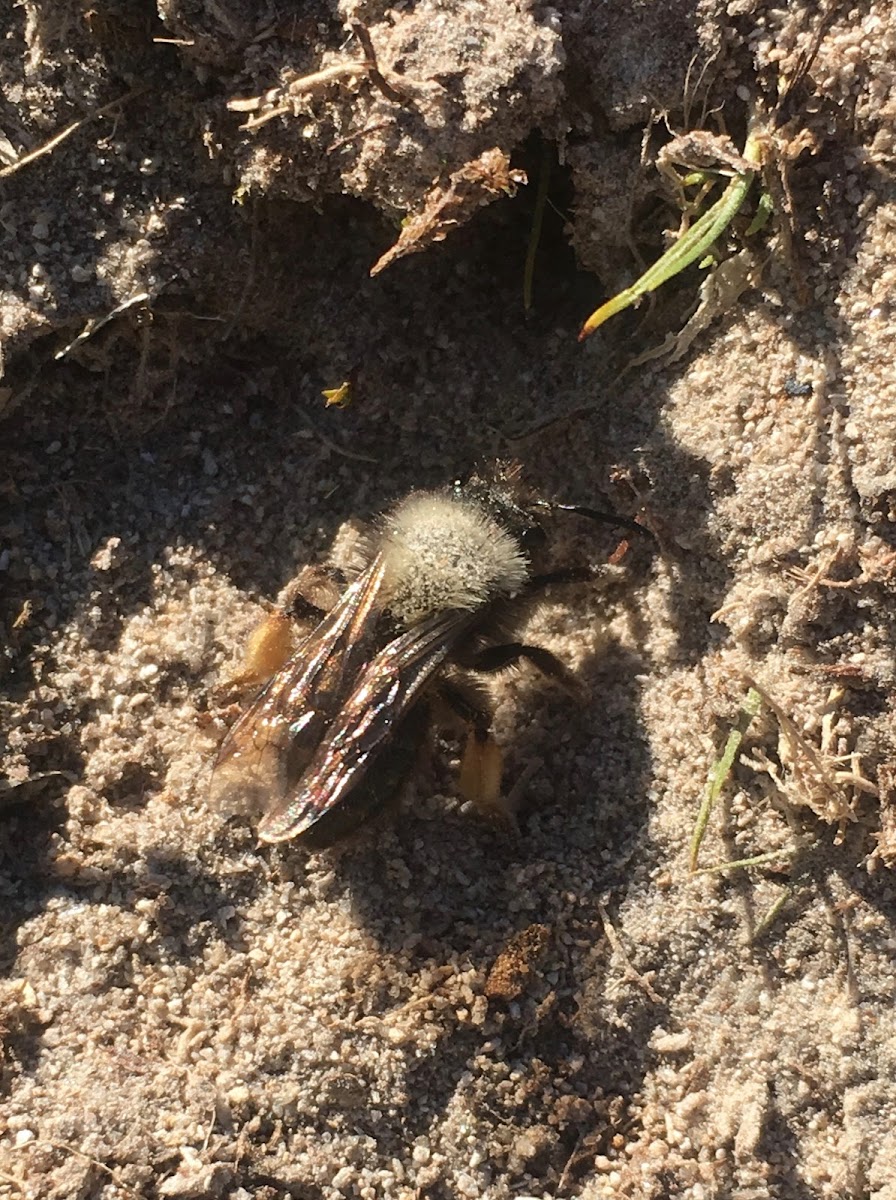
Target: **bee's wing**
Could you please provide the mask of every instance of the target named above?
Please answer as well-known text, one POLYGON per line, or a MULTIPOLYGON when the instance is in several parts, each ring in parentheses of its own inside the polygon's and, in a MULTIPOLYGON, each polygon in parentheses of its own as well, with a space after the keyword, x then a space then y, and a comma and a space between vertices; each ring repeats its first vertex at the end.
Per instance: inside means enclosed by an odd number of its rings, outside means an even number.
POLYGON ((359 784, 371 764, 423 688, 469 626, 472 613, 451 611, 436 614, 395 638, 368 663, 295 788, 278 807, 271 810, 260 823, 259 836, 266 842, 285 841, 306 832, 326 813, 342 802, 350 791, 359 784))
POLYGON ((297 761, 300 768, 311 759, 368 652, 368 633, 371 615, 378 611, 377 601, 385 569, 379 557, 346 590, 334 607, 305 639, 284 667, 274 676, 225 737, 217 755, 210 788, 211 801, 228 808, 264 810, 280 804, 297 761))

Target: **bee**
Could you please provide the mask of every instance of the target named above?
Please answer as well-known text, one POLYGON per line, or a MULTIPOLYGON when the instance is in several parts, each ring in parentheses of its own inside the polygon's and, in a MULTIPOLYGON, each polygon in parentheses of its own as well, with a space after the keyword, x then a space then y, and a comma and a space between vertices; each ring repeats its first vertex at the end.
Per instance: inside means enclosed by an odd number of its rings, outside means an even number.
POLYGON ((550 584, 591 578, 592 568, 539 569, 548 539, 540 517, 559 510, 648 531, 640 524, 580 506, 559 504, 532 496, 523 488, 518 464, 501 463, 440 490, 411 492, 372 525, 360 544, 361 568, 328 610, 300 594, 299 602, 318 622, 279 669, 275 669, 286 648, 283 612, 268 620, 250 648, 250 670, 271 678, 226 736, 218 752, 212 776, 213 802, 260 813, 259 837, 268 843, 297 839, 311 850, 330 846, 386 807, 413 769, 437 708, 458 716, 469 729, 458 781, 461 795, 488 812, 501 812, 502 754, 491 734, 492 715, 482 677, 526 661, 573 691, 581 691, 577 679, 547 648, 523 643, 514 634, 522 611, 550 584))

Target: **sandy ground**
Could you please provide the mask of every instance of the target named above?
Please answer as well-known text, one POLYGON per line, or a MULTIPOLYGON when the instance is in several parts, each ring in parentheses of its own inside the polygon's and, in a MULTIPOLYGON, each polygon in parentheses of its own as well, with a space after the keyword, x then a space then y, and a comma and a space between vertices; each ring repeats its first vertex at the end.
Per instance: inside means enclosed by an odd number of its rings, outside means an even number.
MULTIPOLYGON (((403 5, 162 0, 158 4, 26 2, 5 8, 0 115, 2 546, 5 778, 0 795, 0 1033, 0 1198, 186 1197, 333 1200, 338 1197, 896 1198, 894 583, 896 579, 894 21, 888 0, 778 8, 751 0, 537 5, 461 0, 403 5), (642 515, 660 545, 635 543, 591 585, 554 590, 528 631, 579 673, 592 698, 583 706, 525 668, 494 683, 508 788, 523 777, 520 839, 493 830, 455 797, 456 745, 440 744, 398 814, 332 854, 258 846, 251 824, 210 808, 206 789, 216 746, 234 715, 215 688, 235 670, 248 633, 302 564, 322 559, 345 522, 498 455, 514 455, 542 494, 642 515), (580 346, 575 335, 587 313, 658 254, 679 217, 652 163, 671 131, 728 129, 736 145, 761 104, 791 215, 726 247, 747 252, 734 297, 680 355, 629 365, 687 319, 701 280, 696 268, 580 346), (689 875, 689 846, 707 780, 753 684, 765 698, 709 822, 700 867, 758 858, 757 866, 689 875), (551 170, 528 315, 522 307, 524 266, 545 162, 551 170), (368 273, 400 236, 406 213, 421 218, 413 254, 368 273), (350 379, 353 403, 327 409, 320 392, 350 379), (46 153, 21 161, 79 118, 88 118, 46 153)), ((619 539, 569 518, 551 529, 556 562, 607 562, 619 539)))

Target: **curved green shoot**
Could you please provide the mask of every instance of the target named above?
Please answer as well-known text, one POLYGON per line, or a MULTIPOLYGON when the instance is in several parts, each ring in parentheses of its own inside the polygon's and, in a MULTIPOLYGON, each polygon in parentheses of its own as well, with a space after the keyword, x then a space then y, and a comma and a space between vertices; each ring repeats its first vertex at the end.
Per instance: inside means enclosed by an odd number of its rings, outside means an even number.
MULTIPOLYGON (((628 288, 622 291, 598 308, 584 324, 577 338, 581 342, 613 315, 636 303, 643 296, 655 290, 694 262, 703 258, 739 211, 751 188, 757 171, 744 171, 734 176, 718 200, 655 262, 628 288)), ((743 157, 759 169, 762 159, 762 148, 759 139, 751 136, 747 139, 743 157)))

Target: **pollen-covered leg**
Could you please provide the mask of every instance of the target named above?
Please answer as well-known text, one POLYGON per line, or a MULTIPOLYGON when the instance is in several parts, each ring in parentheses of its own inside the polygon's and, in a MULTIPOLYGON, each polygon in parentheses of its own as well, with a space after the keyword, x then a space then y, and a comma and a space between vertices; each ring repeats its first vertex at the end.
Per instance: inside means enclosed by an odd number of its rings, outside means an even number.
POLYGON ((503 754, 500 747, 490 733, 491 715, 486 690, 475 680, 459 674, 441 681, 435 695, 444 716, 449 714, 461 721, 468 731, 459 772, 458 790, 462 799, 472 802, 489 820, 517 833, 515 810, 502 793, 503 754))
POLYGON ((228 692, 259 686, 275 675, 286 663, 296 646, 298 639, 323 618, 338 598, 338 591, 332 578, 322 568, 309 566, 302 569, 280 595, 277 607, 270 612, 253 631, 248 640, 242 662, 236 674, 220 686, 228 692))
POLYGON ((516 830, 516 817, 502 793, 503 754, 499 745, 488 731, 480 728, 473 728, 468 735, 460 767, 459 791, 463 799, 470 801, 488 817, 512 829, 516 830))
POLYGON ((237 691, 243 688, 262 684, 274 675, 285 663, 292 652, 295 633, 294 622, 283 609, 277 608, 267 615, 250 635, 240 667, 234 676, 228 679, 221 685, 222 689, 237 691))

